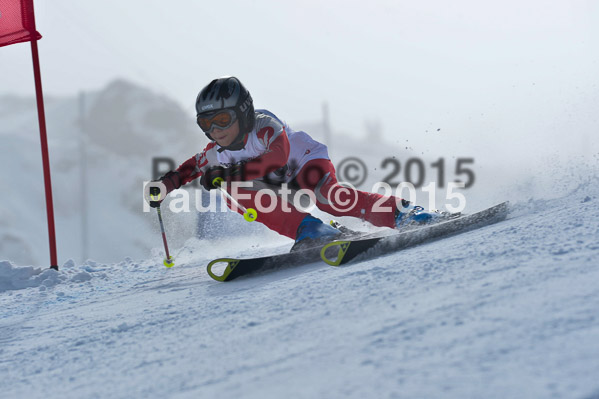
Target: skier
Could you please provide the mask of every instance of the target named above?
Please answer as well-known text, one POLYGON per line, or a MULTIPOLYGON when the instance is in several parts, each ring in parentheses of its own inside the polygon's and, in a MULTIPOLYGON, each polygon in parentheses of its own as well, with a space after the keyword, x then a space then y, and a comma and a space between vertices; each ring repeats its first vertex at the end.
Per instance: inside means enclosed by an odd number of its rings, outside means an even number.
MULTIPOLYGON (((158 180, 164 184, 168 193, 198 178, 206 190, 216 189, 215 178, 221 178, 227 183, 226 188, 230 195, 234 194, 231 183, 244 181, 252 183, 250 187, 240 187, 237 191, 237 202, 247 208, 274 209, 269 212, 260 212, 257 220, 272 230, 295 240, 294 250, 315 241, 329 240, 341 234, 340 230, 297 208, 285 198, 257 194, 260 189, 276 190, 283 182, 296 189, 307 189, 315 194, 317 208, 334 216, 351 216, 365 220, 374 225, 399 229, 407 225, 418 223, 426 223, 447 217, 445 213, 424 211, 422 207, 412 205, 406 200, 342 187, 336 180, 334 167, 328 156, 327 147, 313 139, 304 131, 294 131, 272 113, 266 110, 255 110, 250 93, 236 77, 225 76, 214 80, 201 90, 196 99, 197 123, 211 141, 204 150, 184 162, 174 171, 168 172, 158 180)), ((151 206, 158 207, 166 195, 160 196, 159 187, 150 187, 150 195, 160 199, 150 201, 151 206)))

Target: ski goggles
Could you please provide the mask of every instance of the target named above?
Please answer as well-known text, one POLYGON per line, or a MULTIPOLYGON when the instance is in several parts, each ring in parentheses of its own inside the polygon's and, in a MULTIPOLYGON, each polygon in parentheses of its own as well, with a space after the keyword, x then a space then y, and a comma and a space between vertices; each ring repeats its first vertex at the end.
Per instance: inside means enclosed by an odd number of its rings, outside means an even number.
POLYGON ((218 111, 215 113, 198 115, 197 122, 201 129, 206 133, 211 133, 214 129, 216 127, 223 130, 228 128, 232 126, 237 119, 237 116, 235 110, 226 110, 218 111))

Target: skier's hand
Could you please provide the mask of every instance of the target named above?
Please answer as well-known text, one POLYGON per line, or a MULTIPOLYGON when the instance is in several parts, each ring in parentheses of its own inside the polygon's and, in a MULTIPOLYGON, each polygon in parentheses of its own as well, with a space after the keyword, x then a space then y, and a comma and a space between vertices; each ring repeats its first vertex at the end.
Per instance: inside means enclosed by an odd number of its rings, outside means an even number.
POLYGON ((166 186, 167 192, 164 196, 172 191, 181 187, 181 178, 179 172, 175 171, 170 171, 158 179, 166 186))
POLYGON ((235 165, 228 168, 224 168, 220 166, 214 167, 207 170, 202 176, 200 180, 200 184, 207 190, 212 190, 218 188, 218 186, 214 184, 216 179, 220 178, 228 184, 234 181, 239 181, 243 180, 243 169, 241 165, 235 165))
POLYGON ((155 208, 159 207, 161 203, 168 194, 169 193, 174 190, 180 188, 181 184, 181 179, 178 171, 170 171, 154 182, 162 182, 166 188, 166 192, 161 196, 159 187, 154 186, 149 188, 149 195, 150 199, 149 204, 150 206, 155 208))

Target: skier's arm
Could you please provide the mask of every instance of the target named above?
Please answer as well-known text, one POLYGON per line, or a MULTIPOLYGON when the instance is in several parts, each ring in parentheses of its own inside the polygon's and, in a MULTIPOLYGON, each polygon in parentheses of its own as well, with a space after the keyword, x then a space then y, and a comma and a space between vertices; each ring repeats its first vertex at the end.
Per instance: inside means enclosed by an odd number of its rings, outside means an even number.
POLYGON ((174 190, 179 188, 197 178, 201 177, 206 170, 215 164, 218 165, 215 154, 212 154, 215 143, 210 143, 202 152, 195 155, 184 162, 174 171, 170 171, 157 180, 160 181, 164 184, 167 190, 167 194, 174 190), (210 158, 214 161, 209 162, 210 158))
MULTIPOLYGON (((243 171, 238 173, 224 172, 230 181, 243 180, 248 181, 263 177, 272 172, 284 166, 288 161, 290 150, 290 144, 285 129, 281 126, 278 134, 270 143, 268 132, 271 127, 267 127, 262 136, 265 141, 266 149, 264 153, 258 157, 244 164, 231 167, 234 168, 243 168, 243 171)), ((203 151, 190 158, 179 166, 175 171, 168 173, 160 178, 167 188, 167 193, 179 188, 195 179, 200 177, 209 169, 213 167, 220 167, 216 154, 216 143, 210 143, 203 151)))
MULTIPOLYGON (((204 168, 199 172, 202 177, 200 182, 205 189, 210 190, 215 188, 212 183, 214 177, 221 177, 229 183, 236 181, 249 181, 263 177, 269 173, 283 167, 288 161, 290 150, 290 144, 286 133, 284 127, 274 139, 268 135, 269 131, 265 131, 261 139, 266 147, 266 149, 263 154, 245 163, 233 165, 227 168, 220 166, 215 166, 204 168)), ((184 164, 178 169, 181 170, 184 164)), ((270 130, 271 135, 273 130, 270 130)))
POLYGON ((269 173, 280 168, 286 164, 289 156, 290 148, 289 141, 284 131, 267 146, 266 150, 261 156, 242 164, 238 164, 225 168, 220 166, 212 167, 207 170, 203 171, 200 183, 207 190, 218 188, 213 185, 214 178, 219 177, 225 180, 229 184, 235 181, 248 181, 263 177, 269 173))
POLYGON ((244 180, 248 181, 263 177, 272 172, 284 166, 288 161, 290 150, 290 144, 285 130, 283 130, 267 148, 266 152, 259 157, 247 162, 244 166, 244 180))

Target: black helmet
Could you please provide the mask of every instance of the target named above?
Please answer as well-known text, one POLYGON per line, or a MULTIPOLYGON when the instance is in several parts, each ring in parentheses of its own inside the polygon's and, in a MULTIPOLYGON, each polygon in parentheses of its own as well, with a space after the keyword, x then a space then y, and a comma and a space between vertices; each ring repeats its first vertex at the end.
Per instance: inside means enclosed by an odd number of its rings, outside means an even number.
MULTIPOLYGON (((214 80, 201 90, 196 99, 196 104, 197 118, 214 113, 222 110, 229 109, 234 111, 239 122, 240 132, 238 136, 231 145, 227 146, 229 148, 241 142, 245 134, 249 133, 254 128, 255 120, 253 101, 249 92, 236 77, 226 76, 214 80)), ((211 140, 213 140, 209 133, 205 135, 211 140)))

